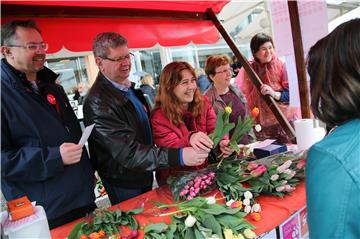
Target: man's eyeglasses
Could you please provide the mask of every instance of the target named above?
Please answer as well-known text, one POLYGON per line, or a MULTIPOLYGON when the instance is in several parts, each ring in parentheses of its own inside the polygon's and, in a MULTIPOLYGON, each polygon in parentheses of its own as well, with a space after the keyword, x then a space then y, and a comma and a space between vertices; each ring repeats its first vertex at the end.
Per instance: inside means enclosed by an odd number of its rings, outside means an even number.
POLYGON ((215 72, 217 71, 214 72, 217 74, 223 74, 229 72, 231 73, 229 74, 233 74, 233 69, 231 68, 229 68, 222 71, 215 72))
POLYGON ((113 59, 108 57, 101 57, 101 58, 114 62, 121 62, 125 60, 127 61, 131 60, 131 58, 135 55, 132 53, 130 53, 126 55, 118 58, 117 59, 113 59))
POLYGON ((29 51, 36 51, 41 49, 42 50, 46 51, 48 48, 48 44, 46 43, 29 43, 25 45, 6 45, 9 47, 20 47, 25 49, 29 51))

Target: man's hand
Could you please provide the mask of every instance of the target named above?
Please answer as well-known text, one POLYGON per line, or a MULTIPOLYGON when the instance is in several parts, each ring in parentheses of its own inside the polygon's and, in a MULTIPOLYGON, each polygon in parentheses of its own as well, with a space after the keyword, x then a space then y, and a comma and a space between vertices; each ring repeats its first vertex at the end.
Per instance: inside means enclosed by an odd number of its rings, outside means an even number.
POLYGON ((62 160, 64 165, 69 165, 74 164, 79 162, 81 158, 83 147, 82 145, 71 143, 63 143, 60 147, 60 152, 62 160))
POLYGON ((203 132, 199 131, 200 132, 193 133, 191 136, 189 141, 191 146, 196 150, 207 150, 212 148, 213 146, 213 142, 208 136, 208 135, 203 132))
POLYGON ((187 148, 183 148, 183 161, 186 166, 195 166, 203 164, 203 163, 206 159, 207 158, 210 151, 209 147, 207 150, 195 150, 194 148, 190 147, 185 147, 187 148))
POLYGON ((228 139, 222 139, 219 143, 220 150, 222 153, 224 158, 225 158, 231 155, 234 151, 234 150, 228 147, 229 145, 230 140, 228 139))

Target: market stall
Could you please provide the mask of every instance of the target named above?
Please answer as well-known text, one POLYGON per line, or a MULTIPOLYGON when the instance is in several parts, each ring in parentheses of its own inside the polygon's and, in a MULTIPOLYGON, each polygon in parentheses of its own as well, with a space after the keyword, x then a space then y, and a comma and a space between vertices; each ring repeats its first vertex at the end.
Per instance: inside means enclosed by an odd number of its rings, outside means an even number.
MULTIPOLYGON (((219 40, 220 33, 244 68, 259 92, 263 83, 241 53, 230 36, 216 16, 230 0, 216 1, 95 1, 89 3, 82 1, 7 1, 2 2, 2 21, 5 22, 14 19, 32 18, 38 22, 44 33, 44 40, 50 43, 49 53, 56 52, 64 47, 72 51, 91 51, 91 41, 97 33, 105 31, 115 31, 125 36, 129 41, 129 48, 146 47, 151 47, 158 43, 164 46, 173 46, 184 45, 192 42, 196 44, 211 44, 219 40), (68 34, 58 34, 64 32, 68 34)), ((277 102, 268 95, 262 97, 290 139, 295 143, 295 131, 280 109, 277 102)), ((305 111, 309 111, 308 102, 301 101, 305 111)), ((308 89, 303 89, 299 92, 303 95, 308 89)))
MULTIPOLYGON (((294 213, 305 206, 306 199, 305 192, 305 183, 301 182, 298 186, 290 195, 286 195, 284 198, 280 198, 272 196, 262 196, 258 197, 258 201, 262 206, 262 220, 258 221, 250 221, 256 227, 255 232, 259 236, 276 228, 294 213)), ((168 187, 161 187, 114 206, 111 209, 119 208, 125 211, 141 207, 145 208, 144 212, 135 216, 141 226, 143 227, 150 223, 157 223, 161 222, 170 223, 170 216, 160 216, 154 215, 154 206, 151 201, 163 202, 169 204, 174 202, 168 187)), ((83 220, 82 218, 73 222, 52 230, 51 231, 52 238, 66 238, 72 229, 74 225, 83 220)), ((213 195, 218 193, 218 190, 214 190, 207 195, 213 195)), ((143 231, 141 231, 139 238, 143 238, 143 231)))

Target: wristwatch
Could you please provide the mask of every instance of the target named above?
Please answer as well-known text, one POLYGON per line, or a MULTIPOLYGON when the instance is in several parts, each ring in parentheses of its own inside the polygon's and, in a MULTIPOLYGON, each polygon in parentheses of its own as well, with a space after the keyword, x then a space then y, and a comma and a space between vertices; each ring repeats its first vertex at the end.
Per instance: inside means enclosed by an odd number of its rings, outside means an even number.
POLYGON ((272 95, 273 98, 278 101, 279 99, 280 101, 281 93, 282 92, 274 92, 272 95))

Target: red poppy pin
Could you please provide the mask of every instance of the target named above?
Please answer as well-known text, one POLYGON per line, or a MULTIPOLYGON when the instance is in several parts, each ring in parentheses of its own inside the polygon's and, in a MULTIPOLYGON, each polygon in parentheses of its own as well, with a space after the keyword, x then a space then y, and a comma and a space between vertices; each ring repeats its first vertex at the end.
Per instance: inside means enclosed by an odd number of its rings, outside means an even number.
POLYGON ((56 105, 57 104, 56 99, 52 94, 47 94, 47 101, 52 105, 56 105))

